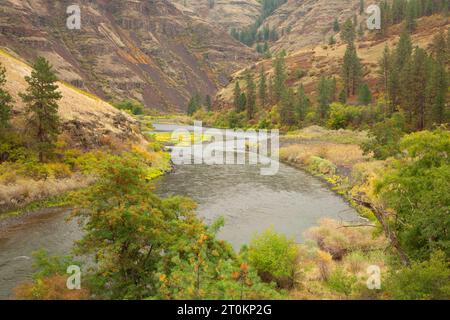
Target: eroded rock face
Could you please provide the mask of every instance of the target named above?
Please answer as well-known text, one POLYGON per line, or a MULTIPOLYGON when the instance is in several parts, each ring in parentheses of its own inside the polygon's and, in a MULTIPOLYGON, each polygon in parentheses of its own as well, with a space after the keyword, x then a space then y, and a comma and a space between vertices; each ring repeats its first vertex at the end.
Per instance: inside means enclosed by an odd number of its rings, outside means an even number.
MULTIPOLYGON (((276 29, 281 38, 272 46, 272 50, 277 51, 283 49, 289 52, 294 52, 309 46, 315 46, 321 44, 326 44, 329 37, 335 33, 332 29, 335 18, 341 23, 359 13, 359 0, 288 0, 286 3, 276 10, 272 16, 267 19, 264 24, 276 29)), ((366 7, 376 1, 366 0, 365 3, 366 7)), ((362 17, 358 17, 358 22, 362 22, 362 17)))
POLYGON ((203 96, 212 95, 227 82, 228 75, 250 63, 257 57, 254 52, 231 38, 226 30, 221 30, 198 16, 184 14, 169 0, 86 0, 78 1, 81 8, 81 30, 68 30, 66 26, 66 9, 73 1, 36 0, 32 1, 4 0, 0 4, 0 45, 11 49, 31 63, 39 54, 48 58, 55 67, 61 79, 78 87, 92 92, 107 100, 119 100, 131 98, 141 101, 148 107, 166 111, 185 110, 189 98, 197 92, 203 96))
POLYGON ((228 32, 233 28, 242 29, 251 25, 254 23, 260 14, 261 10, 261 4, 256 0, 174 0, 174 1, 179 9, 186 13, 198 16, 217 26, 219 26, 228 32))

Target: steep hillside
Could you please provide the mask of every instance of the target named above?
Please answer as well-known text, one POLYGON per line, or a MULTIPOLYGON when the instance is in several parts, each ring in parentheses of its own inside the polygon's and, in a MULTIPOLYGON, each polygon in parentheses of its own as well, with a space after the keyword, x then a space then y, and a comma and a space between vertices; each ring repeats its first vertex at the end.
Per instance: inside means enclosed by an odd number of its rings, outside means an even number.
MULTIPOLYGON (((341 64, 347 46, 341 41, 337 41, 339 42, 333 46, 322 44, 315 46, 308 46, 290 53, 286 57, 286 69, 288 73, 287 84, 295 88, 301 83, 304 85, 306 94, 314 96, 318 81, 321 75, 330 76, 335 76, 339 79, 341 72, 341 64), (297 69, 305 71, 305 76, 299 79, 296 74, 297 69)), ((367 32, 364 38, 356 42, 358 55, 364 67, 364 80, 368 83, 375 95, 377 94, 377 85, 376 87, 378 62, 387 43, 391 48, 397 44, 400 34, 403 29, 402 25, 397 25, 390 29, 389 38, 380 40, 374 33, 367 32)), ((413 43, 425 49, 430 49, 430 45, 434 36, 439 33, 445 32, 450 26, 449 19, 439 15, 419 19, 417 29, 411 36, 413 43)), ((236 80, 239 80, 241 85, 245 85, 244 76, 245 70, 250 70, 257 79, 261 66, 264 66, 268 78, 273 77, 273 71, 272 66, 274 59, 272 58, 253 64, 249 68, 238 71, 234 75, 234 81, 217 94, 216 105, 217 109, 231 107, 233 99, 233 90, 236 80)))
POLYGON ((256 0, 175 0, 179 9, 186 13, 193 15, 197 15, 205 19, 212 24, 222 27, 225 31, 229 31, 232 28, 241 29, 249 26, 254 23, 257 18, 260 14, 261 8, 261 4, 256 0))
MULTIPOLYGON (((112 139, 126 143, 130 141, 137 145, 145 143, 140 131, 138 123, 131 116, 118 110, 95 96, 91 95, 69 85, 64 83, 59 83, 59 90, 62 94, 63 98, 60 102, 59 112, 62 121, 63 131, 67 141, 72 143, 73 147, 78 147, 84 149, 89 149, 104 145, 108 141, 112 139)), ((24 112, 24 105, 18 95, 19 92, 24 92, 27 86, 24 77, 30 75, 31 69, 28 65, 16 58, 0 50, 0 61, 7 71, 7 80, 6 89, 12 94, 15 101, 13 112, 13 121, 16 127, 23 128, 27 128, 22 124, 24 112)))
MULTIPOLYGON (((338 1, 322 0, 289 0, 274 12, 274 14, 267 18, 264 24, 274 28, 281 37, 271 48, 274 52, 284 49, 288 52, 294 52, 303 48, 306 46, 317 45, 321 43, 325 43, 327 38, 333 33, 333 23, 336 18, 342 23, 348 18, 352 18, 358 11, 360 0, 342 0, 338 1)), ((374 1, 365 1, 366 7, 374 1)), ((358 20, 363 20, 360 16, 358 20)))
POLYGON ((103 98, 110 100, 120 100, 126 98, 133 98, 143 102, 148 107, 167 111, 182 110, 186 107, 188 99, 196 92, 203 96, 214 94, 219 87, 227 84, 229 74, 247 65, 255 56, 251 49, 247 48, 230 37, 227 32, 222 31, 197 16, 184 14, 168 0, 109 0, 80 1, 82 24, 81 30, 67 30, 66 25, 66 8, 73 3, 68 1, 35 0, 31 1, 5 0, 0 3, 0 45, 11 49, 30 62, 38 55, 43 55, 53 63, 61 79, 75 86, 95 93, 103 98))

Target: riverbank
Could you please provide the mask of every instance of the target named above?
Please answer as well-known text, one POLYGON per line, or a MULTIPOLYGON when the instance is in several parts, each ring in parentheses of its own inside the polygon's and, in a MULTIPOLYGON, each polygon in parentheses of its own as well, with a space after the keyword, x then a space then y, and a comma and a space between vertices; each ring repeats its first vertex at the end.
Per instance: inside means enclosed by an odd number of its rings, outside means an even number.
POLYGON ((360 146, 367 138, 365 132, 356 132, 348 130, 329 130, 316 126, 289 133, 281 138, 280 158, 281 162, 307 172, 325 181, 332 190, 344 197, 363 217, 375 222, 375 215, 366 207, 359 204, 354 201, 355 196, 363 195, 370 198, 373 192, 370 183, 384 167, 385 162, 375 160, 369 155, 365 155, 360 146))
POLYGON ((7 162, 1 163, 0 180, 0 221, 10 218, 13 220, 27 212, 46 208, 66 206, 70 205, 71 194, 88 188, 97 182, 101 177, 102 168, 109 162, 124 155, 131 155, 147 166, 147 179, 152 180, 172 170, 170 155, 163 148, 159 142, 150 139, 146 147, 136 145, 124 146, 118 149, 104 148, 85 152, 75 149, 58 149, 58 160, 51 163, 27 162, 28 161, 7 162))

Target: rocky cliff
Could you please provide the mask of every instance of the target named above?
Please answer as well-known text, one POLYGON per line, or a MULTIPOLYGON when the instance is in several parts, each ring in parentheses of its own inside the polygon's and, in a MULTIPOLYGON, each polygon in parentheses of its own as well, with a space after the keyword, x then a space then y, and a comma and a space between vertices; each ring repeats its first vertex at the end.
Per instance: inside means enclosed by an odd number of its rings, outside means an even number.
POLYGON ((81 30, 69 30, 66 26, 67 15, 66 10, 72 1, 35 0, 31 1, 13 0, 2 0, 0 4, 0 46, 9 48, 29 62, 41 55, 49 59, 55 67, 61 79, 77 87, 92 92, 109 101, 117 101, 127 98, 139 100, 149 108, 154 108, 165 111, 179 111, 184 110, 190 97, 197 92, 202 96, 212 95, 229 81, 229 74, 247 65, 256 58, 254 52, 231 38, 227 32, 218 28, 200 17, 183 13, 169 0, 78 0, 81 10, 81 30))
POLYGON ((173 2, 177 3, 177 7, 184 12, 192 15, 196 15, 215 25, 220 27, 229 32, 233 28, 242 29, 251 25, 254 23, 260 14, 261 10, 261 5, 259 1, 255 0, 176 0, 173 2))

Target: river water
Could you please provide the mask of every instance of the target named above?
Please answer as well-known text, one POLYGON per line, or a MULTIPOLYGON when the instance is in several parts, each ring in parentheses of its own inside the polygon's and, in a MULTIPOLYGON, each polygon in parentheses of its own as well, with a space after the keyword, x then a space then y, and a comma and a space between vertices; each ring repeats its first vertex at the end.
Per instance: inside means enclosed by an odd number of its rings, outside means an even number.
MULTIPOLYGON (((254 234, 271 228, 301 242, 304 231, 317 223, 320 218, 327 217, 345 221, 358 219, 357 213, 340 197, 328 189, 322 181, 308 174, 285 165, 281 164, 276 175, 268 176, 261 175, 260 166, 254 165, 176 165, 174 172, 156 181, 158 195, 162 196, 177 195, 189 196, 198 203, 198 214, 208 224, 222 215, 225 219, 225 225, 218 234, 219 238, 229 241, 237 250, 244 244, 249 242, 254 234)), ((0 299, 6 299, 11 295, 12 289, 20 283, 31 278, 33 272, 31 255, 33 251, 43 248, 54 254, 62 254, 69 253, 74 241, 82 237, 82 231, 75 221, 66 222, 69 210, 52 210, 41 211, 35 215, 28 215, 5 230, 0 230, 0 299)), ((156 131, 169 131, 181 127, 168 125, 156 125, 156 131)))

